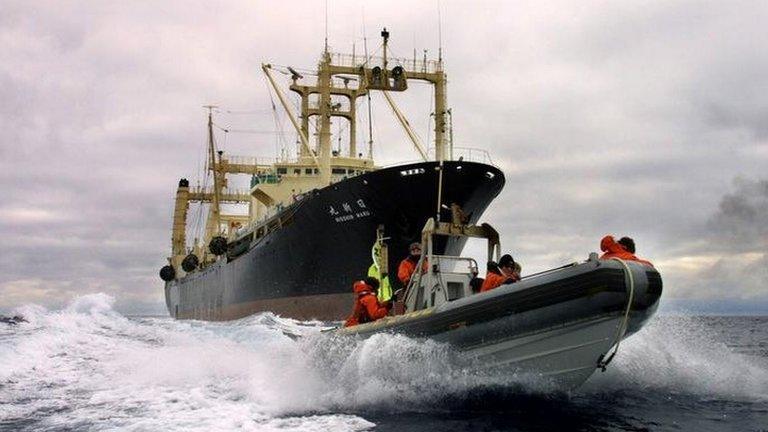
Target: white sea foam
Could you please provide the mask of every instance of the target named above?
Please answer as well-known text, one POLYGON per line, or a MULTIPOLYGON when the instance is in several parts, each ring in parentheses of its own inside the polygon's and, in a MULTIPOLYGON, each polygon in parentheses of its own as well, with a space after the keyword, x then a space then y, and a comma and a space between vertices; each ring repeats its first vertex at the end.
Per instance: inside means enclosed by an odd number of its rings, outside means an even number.
MULTIPOLYGON (((300 346, 280 330, 291 322, 266 315, 230 324, 178 322, 165 319, 134 321, 121 316, 111 309, 111 299, 103 295, 79 297, 62 311, 47 311, 38 307, 27 307, 20 311, 30 322, 16 327, 12 339, 3 338, 4 349, 0 353, 2 391, 0 397, 0 420, 16 419, 32 430, 56 429, 65 426, 102 430, 222 430, 243 429, 308 431, 317 430, 368 430, 373 424, 357 416, 321 413, 322 404, 312 398, 321 393, 314 388, 321 385, 300 346)), ((308 331, 303 326, 293 325, 293 332, 308 331)))
MULTIPOLYGON (((364 341, 320 334, 322 323, 305 323, 264 314, 229 323, 211 323, 165 319, 129 319, 113 311, 111 298, 101 294, 80 297, 59 312, 31 306, 19 310, 30 322, 0 331, 0 419, 32 419, 28 430, 54 430, 65 425, 98 430, 319 430, 352 431, 369 429, 375 425, 358 415, 346 414, 375 409, 390 411, 433 409, 446 397, 458 397, 479 388, 520 385, 519 377, 478 373, 459 366, 452 351, 446 345, 387 334, 376 335, 364 341)), ((726 348, 691 321, 674 326, 654 324, 626 342, 607 373, 594 376, 580 392, 584 394, 634 388, 764 398, 768 384, 768 371, 726 348)))
POLYGON ((638 333, 623 341, 618 355, 606 373, 596 373, 581 390, 587 392, 602 392, 608 390, 639 389, 677 394, 690 394, 705 398, 768 399, 768 368, 756 358, 735 352, 718 336, 698 318, 681 316, 656 319, 638 333))

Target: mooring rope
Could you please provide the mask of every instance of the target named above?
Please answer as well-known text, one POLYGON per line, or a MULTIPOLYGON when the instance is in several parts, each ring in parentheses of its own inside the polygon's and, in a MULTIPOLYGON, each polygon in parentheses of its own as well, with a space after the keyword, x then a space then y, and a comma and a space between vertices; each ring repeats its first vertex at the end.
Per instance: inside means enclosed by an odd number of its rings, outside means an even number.
POLYGON ((626 332, 628 324, 629 315, 634 297, 634 289, 635 287, 633 273, 625 261, 619 258, 611 258, 611 259, 620 263, 624 268, 629 280, 629 297, 626 309, 623 318, 620 322, 617 331, 615 343, 613 346, 613 352, 606 357, 604 354, 599 357, 597 364, 597 368, 601 369, 602 372, 605 372, 607 366, 613 359, 617 353, 621 342, 626 332))

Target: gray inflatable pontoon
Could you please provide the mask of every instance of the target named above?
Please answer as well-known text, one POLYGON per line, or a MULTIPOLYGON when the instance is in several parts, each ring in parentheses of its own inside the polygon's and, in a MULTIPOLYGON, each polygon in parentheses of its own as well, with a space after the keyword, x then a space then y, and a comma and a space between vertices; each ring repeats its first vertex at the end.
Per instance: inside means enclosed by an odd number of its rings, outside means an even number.
POLYGON ((534 375, 560 389, 572 389, 584 383, 597 369, 604 368, 618 349, 621 340, 638 331, 651 317, 657 308, 662 289, 662 278, 654 268, 633 261, 599 260, 594 252, 586 262, 572 264, 526 277, 518 282, 502 286, 487 292, 473 293, 469 280, 477 275, 477 264, 473 258, 432 255, 433 236, 466 237, 481 237, 489 239, 489 260, 499 255, 498 233, 489 225, 469 226, 430 222, 425 227, 422 238, 429 266, 427 272, 414 274, 406 290, 399 297, 405 299, 399 306, 403 313, 373 322, 336 330, 339 334, 366 337, 379 332, 391 332, 448 343, 454 347, 468 364, 485 369, 500 369, 519 376, 534 375))

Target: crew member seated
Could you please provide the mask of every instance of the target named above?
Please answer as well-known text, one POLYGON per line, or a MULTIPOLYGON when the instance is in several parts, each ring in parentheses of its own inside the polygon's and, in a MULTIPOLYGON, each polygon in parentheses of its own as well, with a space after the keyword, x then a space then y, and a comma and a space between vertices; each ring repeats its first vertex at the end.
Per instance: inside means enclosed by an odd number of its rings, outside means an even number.
POLYGON ((409 255, 400 262, 398 269, 398 278, 403 285, 407 286, 412 276, 421 257, 421 243, 415 242, 409 246, 409 255))
POLYGON ((353 311, 346 321, 343 327, 349 327, 374 321, 386 317, 392 305, 392 301, 381 303, 377 298, 377 293, 379 285, 379 281, 374 278, 371 277, 355 282, 353 286, 353 290, 356 296, 353 311))
POLYGON ((506 254, 500 258, 498 265, 492 261, 488 263, 488 272, 485 279, 482 284, 480 291, 483 292, 494 289, 504 284, 510 284, 519 281, 520 279, 521 266, 515 262, 511 255, 506 254))
POLYGON ((475 277, 473 277, 470 281, 470 286, 473 294, 475 294, 479 293, 485 280, 486 279, 475 277))
POLYGON ((633 239, 629 237, 623 237, 617 242, 612 235, 606 235, 601 241, 601 249, 604 253, 599 259, 607 260, 613 258, 618 258, 631 261, 636 261, 648 266, 653 267, 653 264, 649 261, 638 258, 635 254, 635 244, 633 239))

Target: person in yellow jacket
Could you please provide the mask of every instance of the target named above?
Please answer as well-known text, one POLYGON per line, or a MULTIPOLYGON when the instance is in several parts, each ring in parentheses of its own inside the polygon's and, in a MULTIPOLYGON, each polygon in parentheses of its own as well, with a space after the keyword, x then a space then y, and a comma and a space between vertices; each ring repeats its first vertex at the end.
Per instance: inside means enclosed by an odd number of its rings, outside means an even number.
POLYGON ((377 295, 378 301, 385 302, 391 300, 393 295, 387 272, 381 272, 382 266, 382 256, 381 243, 377 240, 372 247, 372 257, 373 263, 368 270, 368 276, 378 279, 380 283, 377 295))

